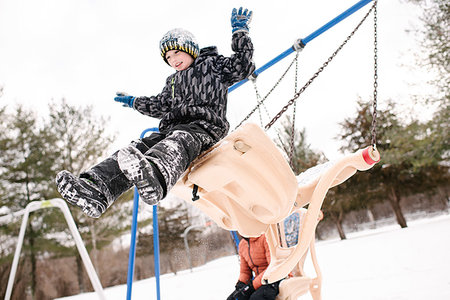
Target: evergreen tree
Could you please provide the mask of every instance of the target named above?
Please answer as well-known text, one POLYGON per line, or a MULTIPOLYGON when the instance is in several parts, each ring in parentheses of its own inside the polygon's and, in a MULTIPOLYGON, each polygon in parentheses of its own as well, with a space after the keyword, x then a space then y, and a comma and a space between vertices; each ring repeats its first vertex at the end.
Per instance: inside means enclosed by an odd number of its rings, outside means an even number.
MULTIPOLYGON (((407 178, 400 177, 396 176, 405 169, 405 166, 386 158, 386 151, 392 148, 392 137, 389 135, 401 129, 400 123, 394 113, 395 104, 389 103, 389 109, 378 111, 376 134, 377 140, 377 147, 382 156, 382 161, 366 172, 371 175, 362 178, 367 179, 363 182, 359 181, 361 190, 375 189, 379 190, 378 196, 371 199, 364 198, 367 201, 383 201, 385 196, 389 201, 397 218, 397 221, 401 227, 407 227, 406 221, 400 206, 400 202, 402 194, 399 190, 406 191, 404 182, 407 178)), ((364 102, 360 99, 358 102, 358 110, 355 118, 348 118, 340 124, 343 132, 339 137, 347 143, 340 150, 355 151, 371 144, 372 132, 372 116, 370 104, 364 102)), ((354 180, 349 182, 346 186, 353 182, 354 180)), ((359 192, 355 197, 360 196, 359 192)), ((367 205, 372 204, 368 202, 367 205)))
POLYGON ((441 153, 442 158, 448 165, 450 150, 450 126, 449 122, 450 118, 450 48, 450 3, 445 0, 408 0, 408 2, 414 3, 423 8, 422 11, 421 21, 424 26, 413 32, 420 37, 419 40, 423 54, 425 54, 420 56, 419 65, 426 67, 428 71, 436 74, 435 79, 430 83, 437 88, 437 92, 423 99, 426 104, 431 103, 437 103, 437 108, 432 119, 426 125, 430 132, 430 139, 434 147, 430 151, 433 155, 437 153, 441 153))
POLYGON ((310 144, 307 143, 305 129, 298 129, 294 128, 294 133, 292 133, 292 119, 288 116, 282 120, 282 128, 278 131, 277 138, 273 141, 285 152, 287 159, 292 155, 292 167, 294 174, 298 174, 320 163, 323 163, 326 159, 323 153, 313 150, 310 144), (291 147, 292 139, 292 134, 294 135, 293 139, 293 148, 291 147))
MULTIPOLYGON (((418 39, 423 55, 418 56, 418 64, 426 68, 428 72, 436 75, 430 82, 437 90, 423 99, 423 104, 435 104, 436 108, 433 118, 424 124, 416 121, 408 125, 403 132, 397 133, 395 141, 402 144, 407 144, 409 148, 406 153, 408 157, 414 158, 411 171, 416 178, 416 182, 410 186, 411 191, 445 190, 441 195, 442 201, 447 207, 447 197, 449 176, 448 172, 450 148, 449 122, 450 118, 450 61, 449 55, 450 43, 450 3, 445 0, 408 0, 408 2, 414 3, 423 8, 421 18, 423 26, 413 32, 419 37, 418 39)), ((396 157, 404 160, 401 154, 396 157)))
MULTIPOLYGON (((368 205, 378 201, 383 201, 385 197, 390 203, 399 224, 402 228, 407 226, 400 204, 403 197, 416 193, 423 192, 435 187, 438 183, 437 178, 442 181, 446 173, 445 169, 440 164, 442 160, 442 147, 433 142, 433 136, 424 124, 414 120, 407 124, 402 123, 395 115, 395 104, 390 103, 387 109, 378 111, 377 132, 377 147, 381 154, 382 161, 366 172, 368 174, 358 177, 361 190, 358 194, 355 189, 355 198, 362 200, 368 205), (435 152, 434 148, 440 149, 435 152), (366 195, 371 195, 370 199, 366 195)), ((359 108, 355 118, 348 118, 341 124, 343 132, 341 138, 348 143, 342 149, 352 151, 370 144, 371 136, 371 120, 370 105, 359 101, 359 108)), ((346 186, 356 183, 356 179, 350 179, 346 186)))
MULTIPOLYGON (((4 107, 0 109, 1 122, 0 129, 0 188, 0 206, 2 213, 14 212, 23 209, 30 201, 50 199, 61 196, 57 193, 54 181, 56 173, 63 169, 79 172, 95 163, 98 158, 105 153, 112 139, 105 134, 106 120, 97 118, 93 115, 90 107, 84 108, 73 107, 63 101, 49 105, 50 118, 39 120, 36 115, 19 105, 14 113, 7 113, 4 107)), ((29 289, 34 296, 36 291, 36 261, 44 256, 48 258, 66 256, 77 256, 80 290, 84 291, 84 278, 82 262, 63 216, 59 209, 44 209, 30 215, 23 252, 26 261, 21 261, 20 266, 28 266, 32 269, 20 268, 31 276, 29 289)), ((111 208, 101 220, 94 221, 83 216, 80 211, 69 206, 88 249, 94 249, 94 265, 96 250, 108 244, 122 232, 130 229, 131 204, 123 208, 120 204, 111 208)), ((17 237, 20 223, 18 218, 17 222, 1 223, 2 240, 8 241, 2 245, 2 262, 10 266, 15 245, 13 241, 17 237)), ((14 289, 15 297, 24 298, 25 289, 14 289)), ((16 276, 17 281, 29 276, 23 273, 16 276)), ((131 199, 131 193, 125 193, 124 200, 131 199)))
POLYGON ((417 4, 422 8, 422 14, 421 19, 423 26, 413 32, 420 37, 419 40, 424 56, 418 63, 427 67, 438 74, 433 83, 443 93, 433 99, 442 101, 444 97, 448 102, 450 81, 450 3, 446 0, 406 0, 409 2, 417 4))
MULTIPOLYGON (((184 249, 184 238, 183 234, 186 228, 190 226, 188 211, 186 207, 180 203, 173 207, 168 207, 158 206, 158 220, 160 252, 168 255, 169 259, 165 262, 170 268, 175 275, 177 271, 177 267, 172 264, 175 262, 173 255, 174 250, 180 249, 184 249)), ((146 233, 144 227, 144 231, 140 232, 138 237, 137 256, 145 255, 153 254, 153 233, 146 233)), ((189 237, 190 245, 194 244, 196 241, 196 233, 192 231, 189 237)))
MULTIPOLYGON (((60 156, 53 162, 57 169, 52 178, 52 182, 58 171, 65 169, 77 175, 92 166, 106 156, 114 137, 105 133, 108 121, 104 118, 95 116, 92 111, 92 107, 79 107, 71 106, 63 99, 58 103, 51 103, 49 107, 51 134, 58 137, 56 147, 60 156)), ((131 190, 119 198, 101 218, 95 220, 87 217, 76 207, 70 206, 71 211, 86 246, 91 253, 94 266, 98 267, 96 254, 100 249, 109 244, 122 233, 130 229, 132 204, 131 206, 132 194, 131 190)), ((80 290, 85 291, 82 260, 75 247, 71 247, 67 254, 76 256, 78 279, 80 290)))
MULTIPOLYGON (((47 196, 52 194, 52 187, 48 180, 52 172, 52 164, 58 154, 52 150, 56 138, 48 134, 48 128, 38 122, 37 115, 19 105, 13 114, 7 114, 3 112, 4 128, 0 137, 0 179, 4 191, 0 201, 0 207, 6 207, 11 211, 16 211, 24 208, 32 201, 46 199, 47 196)), ((53 231, 47 227, 42 226, 42 220, 52 212, 46 211, 39 215, 32 215, 27 226, 27 233, 23 249, 24 255, 29 260, 31 280, 30 285, 31 294, 33 299, 36 291, 36 264, 38 257, 45 252, 41 246, 47 244, 43 240, 43 234, 53 231)), ((18 236, 18 228, 17 223, 1 226, 2 234, 9 236, 18 236)), ((11 248, 4 253, 9 256, 13 253, 11 248)), ((19 293, 24 291, 16 291, 19 293)))

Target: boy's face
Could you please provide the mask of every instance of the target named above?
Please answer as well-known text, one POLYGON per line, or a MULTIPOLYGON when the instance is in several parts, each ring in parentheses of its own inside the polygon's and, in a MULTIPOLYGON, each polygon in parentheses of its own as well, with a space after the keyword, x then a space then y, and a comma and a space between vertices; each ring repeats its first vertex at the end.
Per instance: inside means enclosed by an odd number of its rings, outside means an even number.
POLYGON ((194 60, 191 55, 187 54, 188 53, 178 50, 169 50, 165 55, 166 59, 170 66, 179 71, 187 69, 193 62, 194 60))

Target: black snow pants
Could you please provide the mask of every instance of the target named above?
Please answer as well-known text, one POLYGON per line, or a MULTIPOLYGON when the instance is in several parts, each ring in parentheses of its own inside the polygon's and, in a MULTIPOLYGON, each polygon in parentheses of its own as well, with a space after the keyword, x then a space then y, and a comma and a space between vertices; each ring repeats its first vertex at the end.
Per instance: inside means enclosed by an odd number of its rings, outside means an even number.
MULTIPOLYGON (((217 142, 205 131, 197 125, 193 124, 183 124, 175 126, 171 131, 160 133, 153 133, 149 136, 130 143, 145 155, 152 166, 164 191, 163 199, 194 159, 217 142)), ((119 167, 117 159, 118 150, 105 160, 79 175, 83 178, 88 178, 94 182, 101 190, 108 200, 107 207, 109 207, 119 196, 132 187, 132 183, 127 179, 119 167)))

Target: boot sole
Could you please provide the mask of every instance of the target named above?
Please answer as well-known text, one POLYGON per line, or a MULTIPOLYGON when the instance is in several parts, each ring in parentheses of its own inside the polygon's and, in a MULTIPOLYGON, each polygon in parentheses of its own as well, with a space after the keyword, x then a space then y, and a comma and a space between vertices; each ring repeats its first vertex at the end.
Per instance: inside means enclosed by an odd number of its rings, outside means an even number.
POLYGON ((96 218, 100 217, 104 210, 100 209, 105 205, 97 198, 104 197, 99 191, 97 194, 83 186, 80 182, 81 179, 76 177, 68 171, 62 171, 57 174, 56 179, 57 190, 61 195, 69 204, 74 205, 78 207, 88 216, 92 218, 96 218))
POLYGON ((142 153, 136 148, 132 146, 129 146, 119 151, 118 156, 118 162, 120 168, 124 174, 136 187, 140 196, 144 202, 150 205, 154 205, 158 204, 162 197, 163 192, 161 185, 157 179, 152 166, 142 153))

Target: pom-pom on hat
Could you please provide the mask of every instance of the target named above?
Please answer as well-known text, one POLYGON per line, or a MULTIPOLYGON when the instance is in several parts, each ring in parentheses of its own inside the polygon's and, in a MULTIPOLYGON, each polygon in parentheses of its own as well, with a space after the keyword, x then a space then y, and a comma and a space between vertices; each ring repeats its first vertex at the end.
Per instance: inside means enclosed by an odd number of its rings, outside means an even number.
POLYGON ((187 53, 195 59, 199 56, 199 47, 197 42, 193 34, 186 30, 179 28, 175 28, 177 29, 173 29, 166 33, 160 41, 160 49, 161 55, 167 64, 167 61, 164 55, 170 50, 179 50, 187 53))

